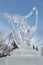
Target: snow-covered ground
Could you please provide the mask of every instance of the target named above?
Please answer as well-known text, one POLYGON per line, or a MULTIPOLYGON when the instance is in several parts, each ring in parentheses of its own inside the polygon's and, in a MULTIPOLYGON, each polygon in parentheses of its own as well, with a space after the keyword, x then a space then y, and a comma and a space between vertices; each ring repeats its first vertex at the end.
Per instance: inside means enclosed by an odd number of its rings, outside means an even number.
POLYGON ((41 52, 39 51, 34 50, 30 49, 15 49, 15 50, 11 52, 10 56, 12 57, 13 55, 13 57, 16 56, 41 56, 41 52))
POLYGON ((13 50, 10 54, 10 56, 8 56, 4 58, 5 57, 1 58, 0 59, 0 65, 40 65, 41 62, 41 65, 43 65, 43 58, 41 56, 41 52, 36 50, 34 50, 29 47, 26 48, 22 49, 17 49, 13 50))
POLYGON ((0 65, 43 65, 43 57, 39 56, 13 56, 15 57, 11 57, 1 58, 0 61, 0 65))

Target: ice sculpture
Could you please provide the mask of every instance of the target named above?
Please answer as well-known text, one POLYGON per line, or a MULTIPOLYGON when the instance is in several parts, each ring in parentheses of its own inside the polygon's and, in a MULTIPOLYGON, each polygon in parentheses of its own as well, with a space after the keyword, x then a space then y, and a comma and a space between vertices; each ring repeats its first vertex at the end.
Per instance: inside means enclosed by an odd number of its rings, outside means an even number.
POLYGON ((36 7, 34 7, 29 14, 25 16, 15 15, 11 15, 8 13, 4 13, 4 15, 8 20, 12 28, 14 36, 14 39, 19 48, 22 48, 27 45, 31 43, 29 41, 33 34, 37 29, 38 16, 38 11, 36 7), (35 10, 36 14, 35 18, 36 17, 35 19, 35 23, 33 27, 31 29, 31 27, 26 21, 27 18, 31 17, 31 16, 34 12, 35 10))

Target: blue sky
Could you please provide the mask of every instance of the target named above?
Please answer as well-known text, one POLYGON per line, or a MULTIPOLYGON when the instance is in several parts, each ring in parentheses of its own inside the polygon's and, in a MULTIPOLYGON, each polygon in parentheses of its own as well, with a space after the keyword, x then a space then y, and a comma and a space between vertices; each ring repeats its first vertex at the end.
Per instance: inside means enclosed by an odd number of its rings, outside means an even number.
MULTIPOLYGON (((14 15, 17 14, 24 16, 30 12, 33 7, 37 7, 39 12, 38 17, 38 27, 37 34, 36 35, 43 38, 43 0, 0 0, 0 27, 1 25, 3 29, 3 27, 6 28, 4 27, 9 28, 9 24, 7 20, 4 18, 2 14, 6 12, 7 12, 14 15)), ((30 21, 30 23, 31 23, 31 22, 30 21)))
POLYGON ((40 26, 38 27, 41 27, 42 30, 43 26, 42 28, 43 24, 43 0, 0 0, 0 13, 4 13, 7 12, 12 14, 16 14, 25 15, 29 13, 34 6, 36 6, 38 8, 39 12, 39 21, 38 21, 40 26))

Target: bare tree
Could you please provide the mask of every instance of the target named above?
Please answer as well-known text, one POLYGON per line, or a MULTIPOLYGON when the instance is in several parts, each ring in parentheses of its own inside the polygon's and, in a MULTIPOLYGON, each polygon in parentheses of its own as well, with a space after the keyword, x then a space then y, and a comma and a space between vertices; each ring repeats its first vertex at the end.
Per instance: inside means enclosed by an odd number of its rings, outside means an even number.
POLYGON ((4 33, 2 32, 0 32, 0 57, 6 57, 8 54, 10 57, 10 52, 17 48, 18 50, 18 47, 13 39, 13 34, 12 33, 8 33, 10 34, 8 35, 4 38, 4 33), (7 45, 5 42, 5 41, 8 37, 8 41, 7 39, 8 43, 7 45), (12 39, 12 42, 10 46, 9 47, 9 43, 12 39), (4 43, 3 44, 3 42, 4 42, 4 43))

